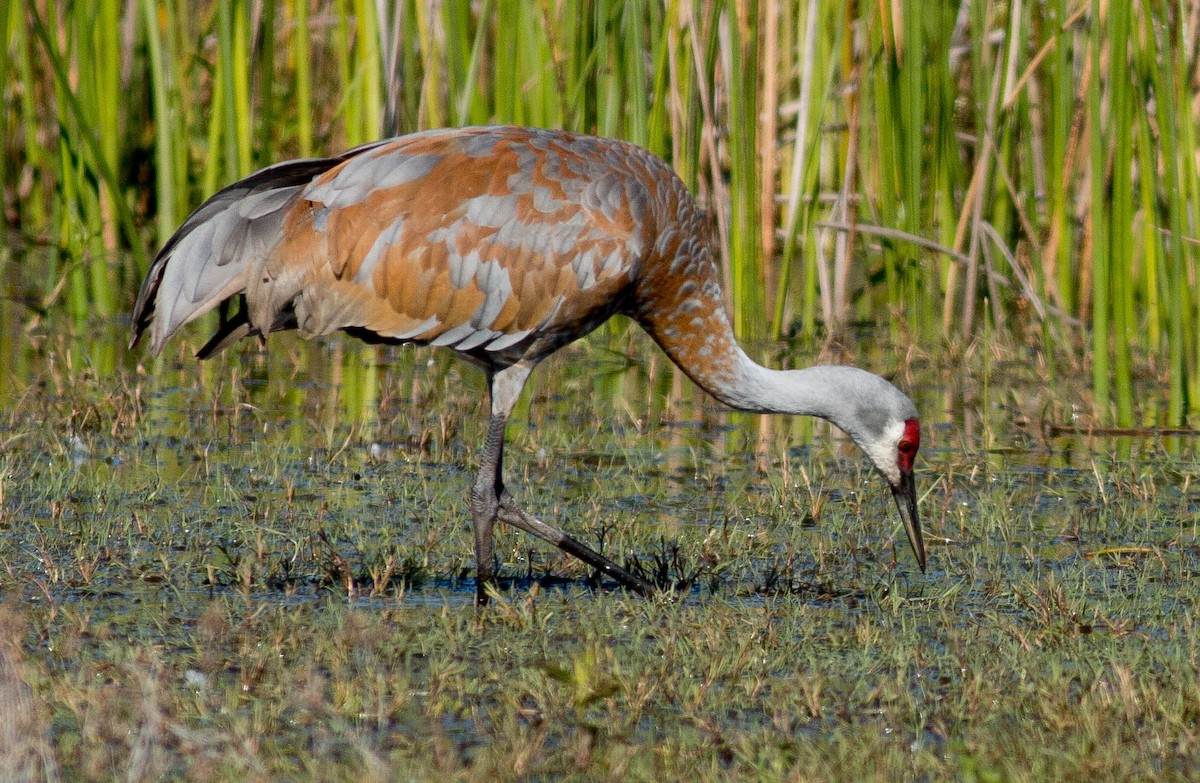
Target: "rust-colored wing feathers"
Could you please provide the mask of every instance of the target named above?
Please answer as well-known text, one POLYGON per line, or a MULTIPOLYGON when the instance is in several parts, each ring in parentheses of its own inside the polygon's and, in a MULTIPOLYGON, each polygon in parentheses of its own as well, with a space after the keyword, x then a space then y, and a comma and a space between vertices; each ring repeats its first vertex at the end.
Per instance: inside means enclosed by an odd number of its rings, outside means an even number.
POLYGON ((482 129, 454 134, 425 134, 406 138, 372 151, 371 165, 350 162, 320 178, 304 194, 322 214, 330 264, 314 273, 331 275, 320 297, 304 297, 305 308, 298 310, 301 331, 313 334, 354 326, 391 339, 414 340, 466 350, 502 351, 543 329, 568 303, 588 312, 594 310, 626 284, 641 251, 631 223, 619 228, 599 227, 596 221, 612 222, 577 193, 594 184, 578 161, 573 173, 564 166, 563 155, 533 148, 528 134, 482 129), (361 189, 353 181, 376 171, 406 173, 374 177, 389 186, 361 189), (345 297, 354 303, 346 308, 331 301, 345 297), (361 299, 365 291, 375 298, 369 306, 361 299), (343 197, 352 191, 358 201, 343 197))
MULTIPOLYGON (((223 326, 226 337, 212 343, 218 349, 237 336, 295 326, 307 337, 345 329, 386 340, 431 343, 478 355, 540 356, 584 334, 620 308, 648 253, 654 249, 657 228, 651 214, 659 178, 670 170, 643 151, 620 142, 519 128, 472 128, 415 134, 368 146, 327 161, 299 162, 265 170, 213 197, 192 216, 155 262, 159 310, 151 334, 155 350, 179 326, 234 294, 245 293, 246 315, 223 326)), ((144 328, 154 310, 144 285, 135 328, 144 328)))

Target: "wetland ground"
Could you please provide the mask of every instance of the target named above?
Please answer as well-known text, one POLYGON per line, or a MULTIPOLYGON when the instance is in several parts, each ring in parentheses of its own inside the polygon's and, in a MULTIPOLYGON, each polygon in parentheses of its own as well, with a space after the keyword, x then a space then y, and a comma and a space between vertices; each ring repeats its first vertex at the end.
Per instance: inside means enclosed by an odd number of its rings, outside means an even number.
MULTIPOLYGON (((931 570, 918 573, 885 489, 860 456, 820 422, 727 414, 689 385, 641 335, 596 338, 565 350, 539 370, 510 429, 509 482, 530 509, 674 588, 649 600, 597 585, 586 568, 516 530, 498 529, 503 587, 486 611, 472 609, 472 545, 464 501, 482 431, 483 386, 477 371, 441 353, 273 337, 267 354, 248 345, 200 366, 185 339, 158 360, 125 351, 122 333, 79 334, 35 324, 0 336, 0 728, 0 779, 15 780, 391 781, 664 780, 1190 780, 1200 766, 1200 589, 1195 445, 1185 438, 1044 438, 1046 421, 1067 422, 1083 397, 1068 379, 1052 382, 1023 349, 970 347, 941 356, 879 353, 844 357, 892 376, 917 399, 927 429, 918 469, 931 570)), ((777 366, 784 349, 762 351, 777 366)))

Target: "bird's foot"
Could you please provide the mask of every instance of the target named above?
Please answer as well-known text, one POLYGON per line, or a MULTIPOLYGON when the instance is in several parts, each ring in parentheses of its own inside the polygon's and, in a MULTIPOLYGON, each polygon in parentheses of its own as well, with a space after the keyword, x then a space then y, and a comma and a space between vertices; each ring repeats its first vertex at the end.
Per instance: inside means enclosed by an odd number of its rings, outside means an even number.
POLYGON ((649 595, 658 591, 653 584, 621 567, 599 553, 573 539, 564 532, 546 523, 519 507, 511 494, 506 491, 500 496, 497 518, 538 537, 592 566, 612 578, 626 588, 643 595, 649 595))

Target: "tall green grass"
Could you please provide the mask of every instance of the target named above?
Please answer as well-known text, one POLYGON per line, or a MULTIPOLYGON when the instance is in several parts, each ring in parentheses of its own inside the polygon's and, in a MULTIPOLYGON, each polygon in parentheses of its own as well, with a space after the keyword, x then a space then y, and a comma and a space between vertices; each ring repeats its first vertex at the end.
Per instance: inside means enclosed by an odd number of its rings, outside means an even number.
POLYGON ((1183 424, 1200 403, 1200 302, 1193 289, 1200 271, 1191 227, 1200 221, 1200 177, 1188 26, 1200 11, 1200 0, 1138 5, 1061 0, 953 4, 815 0, 538 0, 390 0, 146 0, 64 4, 34 0, 0 0, 0 90, 6 107, 0 163, 6 218, 28 244, 49 249, 23 260, 12 295, 30 299, 34 311, 110 317, 126 310, 151 252, 204 196, 234 179, 280 158, 333 151, 384 135, 446 125, 512 122, 565 128, 633 139, 669 160, 710 213, 737 329, 744 337, 844 338, 857 323, 884 325, 902 342, 972 339, 982 323, 1029 338, 1053 367, 1085 364, 1092 371, 1095 415, 1125 424, 1183 424), (1137 408, 1130 379, 1141 370, 1163 373, 1166 404, 1137 408))

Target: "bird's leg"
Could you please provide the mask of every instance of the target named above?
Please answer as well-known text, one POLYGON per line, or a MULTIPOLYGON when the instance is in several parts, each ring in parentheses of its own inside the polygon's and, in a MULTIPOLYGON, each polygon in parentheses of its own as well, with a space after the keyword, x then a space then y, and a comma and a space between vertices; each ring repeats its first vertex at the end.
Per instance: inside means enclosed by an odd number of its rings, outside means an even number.
POLYGON ((606 574, 625 587, 642 595, 648 595, 656 591, 655 585, 619 566, 599 553, 580 543, 562 531, 542 521, 520 508, 510 493, 501 491, 498 517, 507 523, 541 538, 606 574))
POLYGON ((480 469, 470 491, 469 504, 471 511, 475 544, 476 572, 476 604, 481 606, 487 603, 486 585, 495 582, 495 564, 492 532, 499 505, 499 498, 502 488, 500 477, 505 425, 508 417, 493 415, 490 419, 484 448, 480 458, 480 469))
POLYGON ((503 487, 503 452, 506 424, 534 365, 518 364, 487 373, 491 410, 484 447, 481 454, 479 471, 470 491, 469 503, 472 514, 477 574, 476 585, 476 605, 481 606, 488 602, 487 585, 495 583, 495 564, 493 540, 493 527, 498 514, 503 487))
POLYGON ((470 502, 473 518, 477 572, 476 604, 481 605, 487 602, 486 585, 495 580, 495 571, 492 529, 496 518, 538 537, 605 573, 625 587, 643 595, 655 592, 654 585, 621 567, 602 555, 520 508, 503 483, 503 454, 505 427, 532 367, 518 364, 491 374, 489 381, 491 396, 491 414, 484 448, 480 458, 480 468, 471 490, 470 502))

